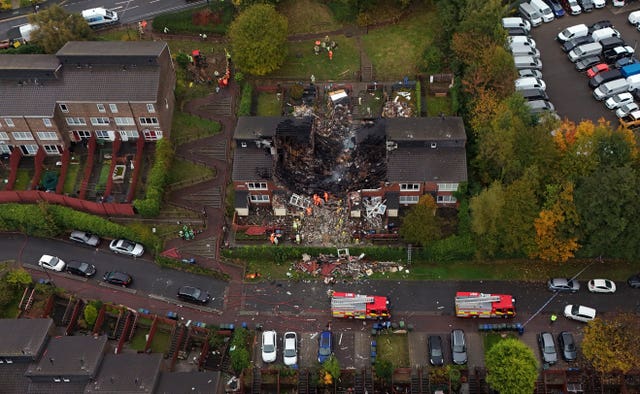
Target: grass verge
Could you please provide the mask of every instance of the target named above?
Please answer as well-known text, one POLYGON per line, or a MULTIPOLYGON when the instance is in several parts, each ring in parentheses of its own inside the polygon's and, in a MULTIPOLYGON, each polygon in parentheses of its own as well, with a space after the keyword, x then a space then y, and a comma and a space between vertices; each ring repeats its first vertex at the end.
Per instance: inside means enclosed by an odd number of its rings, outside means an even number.
POLYGON ((63 188, 63 192, 67 194, 72 194, 77 190, 76 186, 79 174, 83 166, 80 161, 77 163, 69 163, 67 171, 63 188))
POLYGON ((205 166, 201 165, 179 158, 175 158, 168 173, 167 180, 168 185, 174 184, 179 182, 182 184, 189 184, 191 180, 204 180, 213 178, 215 174, 214 170, 205 166))
POLYGON ((203 138, 218 134, 221 130, 221 126, 220 123, 188 114, 180 111, 176 111, 173 118, 172 127, 171 140, 177 145, 203 138))
POLYGON ((264 92, 259 94, 257 98, 256 115, 259 116, 281 116, 282 110, 282 101, 277 99, 277 93, 270 93, 264 92))

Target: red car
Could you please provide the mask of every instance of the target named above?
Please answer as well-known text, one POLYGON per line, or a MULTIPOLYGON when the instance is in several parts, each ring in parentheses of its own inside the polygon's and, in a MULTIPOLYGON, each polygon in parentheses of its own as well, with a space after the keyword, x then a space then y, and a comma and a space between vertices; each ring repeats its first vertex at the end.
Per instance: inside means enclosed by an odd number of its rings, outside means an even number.
POLYGON ((599 73, 606 71, 609 71, 610 69, 608 65, 604 63, 600 63, 592 67, 587 70, 587 77, 592 78, 599 73))

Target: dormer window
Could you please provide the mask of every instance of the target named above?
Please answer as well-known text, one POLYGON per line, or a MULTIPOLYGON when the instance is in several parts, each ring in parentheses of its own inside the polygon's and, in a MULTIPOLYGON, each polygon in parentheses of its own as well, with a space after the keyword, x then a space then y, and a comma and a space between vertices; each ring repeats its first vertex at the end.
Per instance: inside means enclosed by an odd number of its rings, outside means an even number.
POLYGON ((433 149, 437 148, 437 144, 436 142, 432 142, 430 145, 431 148, 433 149))

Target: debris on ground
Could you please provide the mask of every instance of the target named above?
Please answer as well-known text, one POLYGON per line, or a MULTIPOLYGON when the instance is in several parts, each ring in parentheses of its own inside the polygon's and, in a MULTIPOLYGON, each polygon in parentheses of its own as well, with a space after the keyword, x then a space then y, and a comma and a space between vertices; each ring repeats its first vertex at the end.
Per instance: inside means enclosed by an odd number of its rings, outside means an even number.
POLYGON ((347 278, 356 279, 373 275, 374 273, 391 272, 409 272, 404 266, 396 262, 382 261, 369 261, 364 254, 357 256, 350 256, 347 249, 338 249, 336 255, 330 254, 321 254, 316 257, 313 257, 307 254, 303 254, 300 260, 295 262, 293 266, 297 271, 315 276, 319 276, 324 278, 325 283, 330 284, 335 282, 336 278, 347 278))

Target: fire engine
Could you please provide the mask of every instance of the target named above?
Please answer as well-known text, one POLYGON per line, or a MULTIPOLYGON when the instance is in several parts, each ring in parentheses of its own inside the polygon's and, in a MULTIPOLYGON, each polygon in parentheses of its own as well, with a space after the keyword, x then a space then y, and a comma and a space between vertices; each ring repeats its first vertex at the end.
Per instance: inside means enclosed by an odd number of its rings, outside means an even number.
POLYGON ((461 317, 486 318, 503 317, 501 318, 515 317, 515 299, 510 295, 490 294, 475 292, 457 292, 455 298, 455 304, 456 316, 461 317))
POLYGON ((356 319, 390 319, 389 304, 387 297, 381 296, 371 296, 352 293, 336 292, 330 292, 332 317, 356 319))

